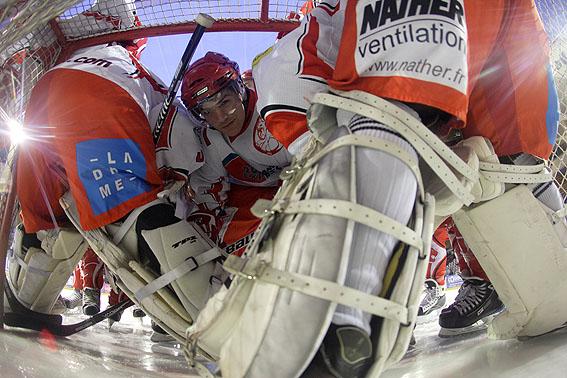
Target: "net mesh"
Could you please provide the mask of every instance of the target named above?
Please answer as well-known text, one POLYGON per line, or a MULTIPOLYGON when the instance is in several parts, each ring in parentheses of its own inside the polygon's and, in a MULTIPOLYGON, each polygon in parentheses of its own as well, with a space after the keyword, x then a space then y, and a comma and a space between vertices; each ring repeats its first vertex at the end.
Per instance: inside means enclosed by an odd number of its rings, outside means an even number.
MULTIPOLYGON (((255 30, 276 31, 275 22, 286 24, 288 29, 294 27, 301 8, 306 4, 305 0, 142 0, 109 0, 105 2, 106 14, 126 14, 125 5, 129 2, 135 5, 141 26, 124 19, 111 20, 113 25, 110 30, 107 23, 97 19, 97 3, 90 1, 64 0, 8 0, 0 3, 0 130, 7 131, 12 122, 23 122, 25 106, 32 88, 46 70, 53 66, 64 52, 73 49, 74 43, 92 41, 101 36, 116 38, 116 33, 137 33, 138 37, 187 32, 197 14, 206 12, 218 20, 223 30, 255 30), (80 17, 85 10, 93 13, 94 17, 80 17)), ((567 6, 564 0, 536 0, 537 6, 551 41, 553 67, 560 101, 561 117, 560 131, 551 160, 551 165, 558 184, 567 195, 567 82, 567 6)), ((2 171, 0 175, 0 210, 4 209, 14 154, 6 131, 0 134, 0 157, 2 171)))

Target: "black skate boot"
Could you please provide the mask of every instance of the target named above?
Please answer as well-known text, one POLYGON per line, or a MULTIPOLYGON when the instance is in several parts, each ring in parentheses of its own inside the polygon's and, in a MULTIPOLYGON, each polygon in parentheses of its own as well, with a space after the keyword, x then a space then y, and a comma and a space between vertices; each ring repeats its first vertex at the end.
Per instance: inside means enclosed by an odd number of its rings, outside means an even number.
POLYGON ((100 312, 100 290, 89 288, 85 288, 83 291, 83 307, 82 305, 83 313, 86 315, 92 316, 100 312))
POLYGON ((437 310, 442 309, 446 302, 446 298, 444 289, 435 280, 431 279, 427 279, 425 282, 425 295, 423 299, 420 304, 418 312, 418 316, 424 316, 428 315, 437 310))
POLYGON ((320 348, 320 353, 328 371, 335 377, 340 378, 349 378, 364 377, 374 360, 372 343, 368 334, 363 330, 355 326, 346 325, 340 326, 331 324, 320 348))
POLYGON ((439 337, 449 337, 482 330, 486 329, 488 324, 496 314, 502 311, 504 307, 492 285, 488 282, 478 279, 465 279, 453 304, 442 311, 438 321, 441 327, 439 337))

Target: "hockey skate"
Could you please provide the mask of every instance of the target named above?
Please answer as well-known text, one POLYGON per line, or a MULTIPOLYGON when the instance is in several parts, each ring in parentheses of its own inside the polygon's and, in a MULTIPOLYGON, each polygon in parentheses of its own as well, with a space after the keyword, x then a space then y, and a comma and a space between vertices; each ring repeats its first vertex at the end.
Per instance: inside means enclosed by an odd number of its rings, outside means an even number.
POLYGON ((440 328, 439 337, 450 337, 485 330, 489 322, 493 319, 495 315, 502 311, 504 307, 492 285, 485 281, 478 279, 465 279, 453 304, 442 311, 439 320, 440 328))
POLYGON ((135 306, 132 311, 133 317, 136 318, 141 318, 145 316, 147 316, 146 315, 143 310, 140 307, 136 306, 135 306))
POLYGON ((438 284, 435 280, 431 279, 427 279, 424 284, 425 284, 425 295, 422 300, 419 307, 418 314, 418 318, 417 322, 420 324, 426 322, 431 321, 432 316, 438 313, 445 305, 446 301, 446 297, 444 288, 438 284))
POLYGON ((85 288, 83 291, 83 306, 82 304, 83 313, 90 316, 96 314, 100 311, 100 290, 89 288, 85 288))

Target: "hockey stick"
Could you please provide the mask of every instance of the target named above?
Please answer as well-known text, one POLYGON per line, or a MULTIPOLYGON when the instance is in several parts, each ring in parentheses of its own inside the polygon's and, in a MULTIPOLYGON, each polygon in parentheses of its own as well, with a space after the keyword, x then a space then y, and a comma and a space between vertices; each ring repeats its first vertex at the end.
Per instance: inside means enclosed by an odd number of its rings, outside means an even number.
POLYGON ((186 70, 206 29, 212 26, 214 19, 210 16, 203 13, 199 13, 196 18, 195 21, 197 25, 183 54, 168 90, 167 94, 157 119, 153 134, 153 139, 155 145, 158 141, 161 134, 164 122, 174 100, 186 70))
POLYGON ((132 301, 128 299, 125 301, 109 307, 105 310, 82 321, 74 324, 62 324, 62 316, 39 313, 25 307, 17 300, 10 286, 6 281, 4 292, 11 308, 14 312, 5 313, 3 320, 5 325, 15 327, 40 331, 46 330, 57 336, 69 336, 100 322, 121 311, 133 305, 132 301))
POLYGON ((41 331, 46 330, 56 336, 69 336, 79 332, 110 317, 111 316, 133 305, 133 301, 127 300, 109 307, 105 310, 86 319, 80 322, 72 324, 59 324, 57 321, 53 322, 45 321, 36 317, 34 312, 30 311, 22 313, 4 313, 4 321, 5 325, 15 327, 41 331))

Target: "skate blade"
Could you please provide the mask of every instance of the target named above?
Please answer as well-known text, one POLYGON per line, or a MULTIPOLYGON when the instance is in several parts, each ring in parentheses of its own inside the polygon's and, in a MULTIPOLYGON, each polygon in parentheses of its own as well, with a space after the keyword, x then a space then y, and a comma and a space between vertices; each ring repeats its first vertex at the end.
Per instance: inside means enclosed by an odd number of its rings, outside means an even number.
POLYGON ((443 338, 447 338, 474 333, 483 332, 487 330, 488 326, 497 315, 501 313, 503 309, 501 309, 494 313, 483 318, 479 320, 475 323, 467 327, 451 329, 441 327, 439 333, 439 337, 443 338))

